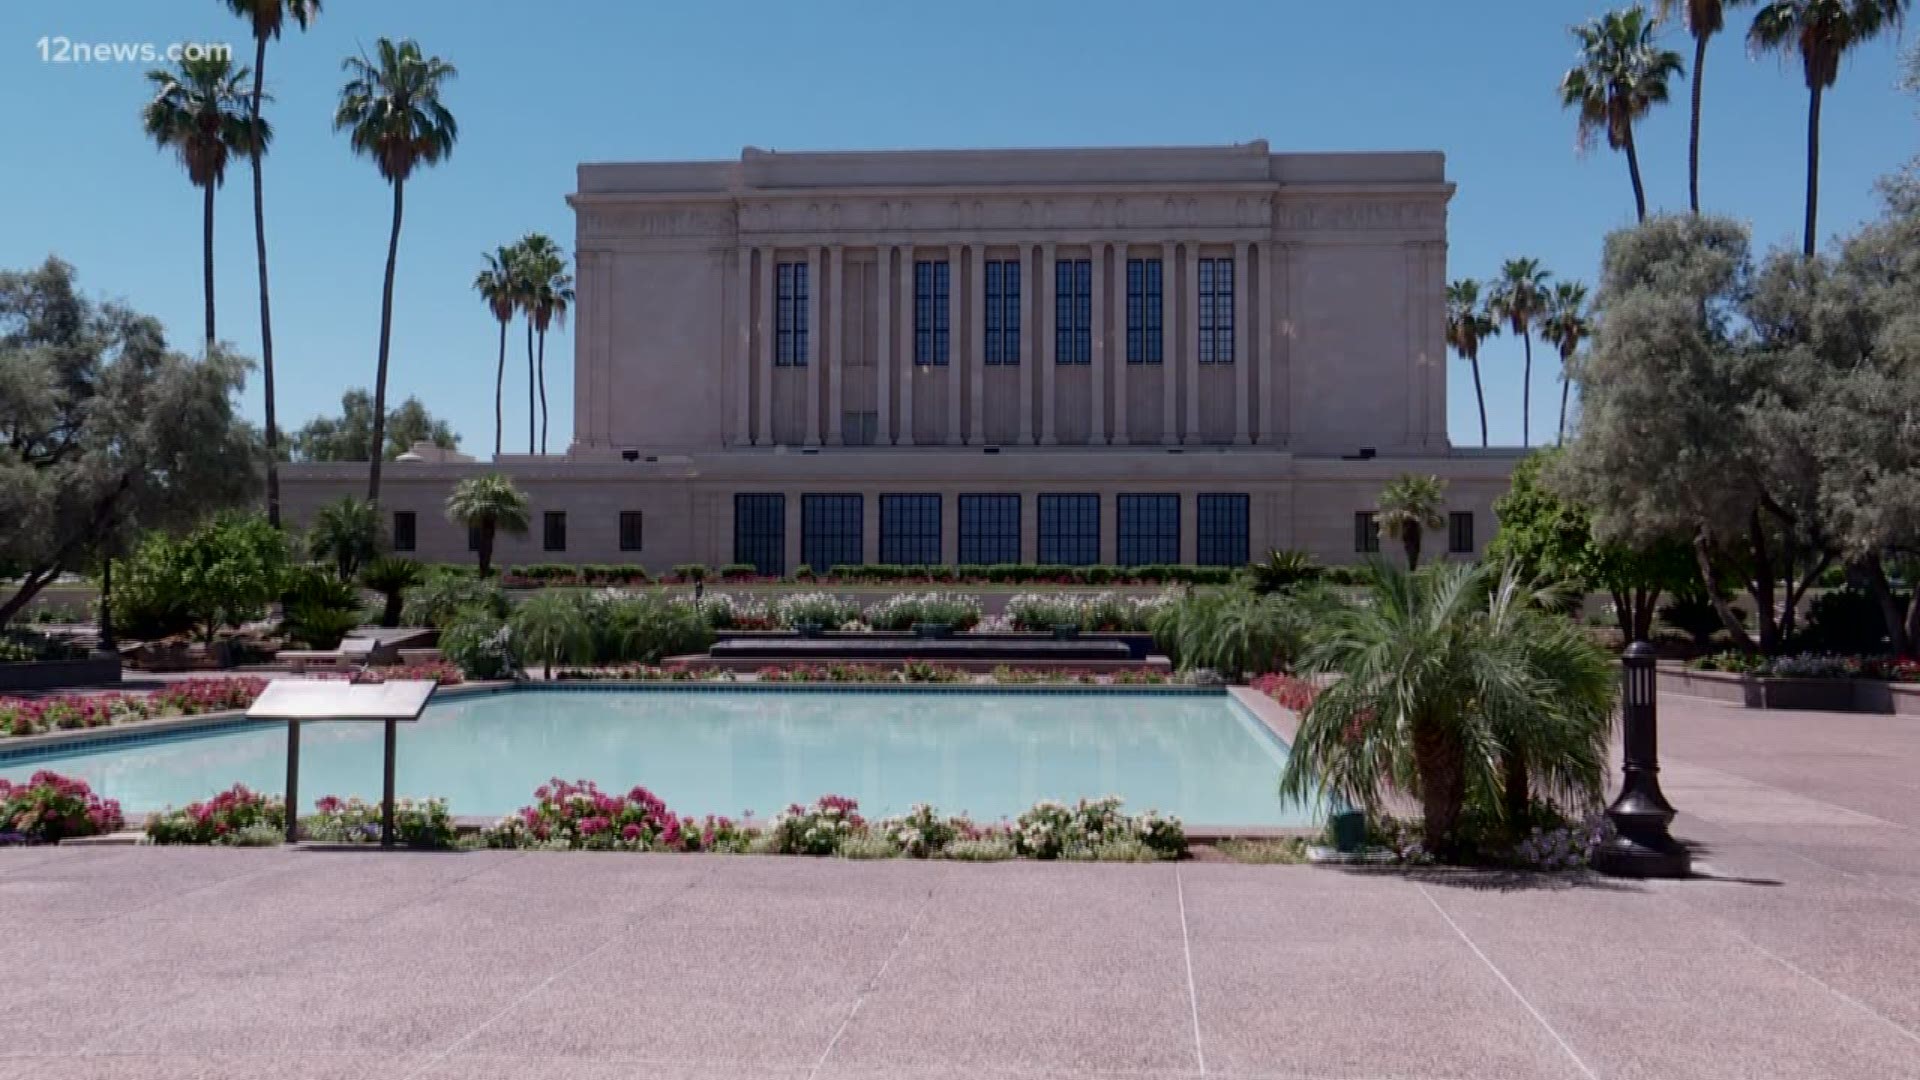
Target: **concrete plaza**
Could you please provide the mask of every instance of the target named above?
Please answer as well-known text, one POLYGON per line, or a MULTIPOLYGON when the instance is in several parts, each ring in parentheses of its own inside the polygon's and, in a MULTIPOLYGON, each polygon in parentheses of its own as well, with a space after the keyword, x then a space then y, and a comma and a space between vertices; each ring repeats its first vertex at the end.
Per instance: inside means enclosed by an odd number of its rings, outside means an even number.
POLYGON ((1410 874, 1189 862, 1176 866, 872 863, 782 858, 80 847, 0 851, 0 1078, 410 1077, 956 1080, 983 1078, 1468 1078, 1920 1078, 1920 725, 1911 718, 1750 711, 1671 697, 1663 699, 1664 782, 1709 879, 1646 884, 1429 872, 1410 874))

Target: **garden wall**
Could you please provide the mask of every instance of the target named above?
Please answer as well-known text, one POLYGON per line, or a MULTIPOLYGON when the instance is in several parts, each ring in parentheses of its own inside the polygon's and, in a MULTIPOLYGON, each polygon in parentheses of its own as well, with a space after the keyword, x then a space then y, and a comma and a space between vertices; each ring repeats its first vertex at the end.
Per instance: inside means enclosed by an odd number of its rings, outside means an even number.
POLYGON ((119 683, 121 679, 121 663, 118 655, 111 654, 76 660, 0 663, 0 692, 25 691, 119 683))
POLYGON ((1658 672, 1659 690, 1762 709, 1850 712, 1920 716, 1920 684, 1898 683, 1869 679, 1815 679, 1773 678, 1663 666, 1658 672))

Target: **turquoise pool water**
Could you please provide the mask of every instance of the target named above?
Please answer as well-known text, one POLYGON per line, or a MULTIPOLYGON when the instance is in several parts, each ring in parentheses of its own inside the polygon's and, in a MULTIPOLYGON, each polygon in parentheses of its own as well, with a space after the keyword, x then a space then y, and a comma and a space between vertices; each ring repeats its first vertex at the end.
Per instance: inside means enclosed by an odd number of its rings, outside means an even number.
MULTIPOLYGON (((870 816, 902 813, 917 801, 987 820, 1015 814, 1040 799, 1120 794, 1132 809, 1158 808, 1196 824, 1301 826, 1310 816, 1274 793, 1287 750, 1257 719, 1225 694, 949 692, 831 692, 788 690, 533 690, 451 698, 432 704, 421 720, 398 730, 397 787, 401 795, 446 795, 455 814, 495 816, 527 804, 534 788, 552 777, 592 779, 611 789, 645 784, 679 813, 767 816, 788 804, 831 793, 855 797, 870 816)), ((19 780, 43 767, 84 778, 134 813, 201 799, 238 781, 267 792, 284 789, 285 728, 267 724, 123 746, 96 746, 62 756, 0 762, 0 776, 19 780)), ((303 726, 300 788, 304 803, 328 793, 379 797, 381 732, 378 724, 318 723, 303 726)))

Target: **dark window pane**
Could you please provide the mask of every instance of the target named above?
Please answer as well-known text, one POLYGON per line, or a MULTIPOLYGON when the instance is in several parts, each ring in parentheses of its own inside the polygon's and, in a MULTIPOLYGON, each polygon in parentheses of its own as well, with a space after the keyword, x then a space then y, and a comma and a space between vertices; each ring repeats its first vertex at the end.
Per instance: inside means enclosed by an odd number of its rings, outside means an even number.
POLYGON ((785 572, 785 515, 784 496, 780 494, 754 494, 740 493, 735 495, 734 562, 753 565, 761 576, 782 576, 785 572))
POLYGON ((941 497, 936 494, 881 495, 881 563, 898 565, 941 565, 941 497))
POLYGON ((619 547, 621 551, 643 551, 643 519, 641 511, 622 511, 619 515, 619 547))
POLYGON ((394 511, 392 518, 392 547, 395 552, 411 552, 416 550, 417 540, 417 522, 416 513, 412 511, 394 511))
POLYGON ((1355 540, 1355 552, 1364 554, 1380 552, 1380 539, 1376 513, 1369 511, 1355 512, 1354 518, 1355 540))
POLYGON ((1118 495, 1117 563, 1124 566, 1179 563, 1180 531, 1179 495, 1175 494, 1129 495, 1118 495))
POLYGON ((1099 562, 1100 544, 1099 496, 1093 494, 1039 495, 1039 561, 1044 564, 1071 565, 1090 565, 1099 562))
POLYGON ((1476 549, 1475 539, 1474 516, 1469 510, 1449 513, 1449 552, 1456 554, 1473 554, 1476 549))
POLYGON ((546 511, 543 515, 543 550, 549 552, 564 552, 566 548, 567 524, 566 513, 562 511, 546 511))
POLYGON ((1199 494, 1196 501, 1197 529, 1196 562, 1201 565, 1243 565, 1249 561, 1249 496, 1242 494, 1199 494))
POLYGON ((862 496, 855 494, 805 494, 802 503, 802 562, 817 572, 825 572, 836 566, 863 563, 863 517, 862 496))
POLYGON ((1020 562, 1020 496, 1011 494, 974 494, 959 496, 959 563, 969 565, 989 565, 1020 562))

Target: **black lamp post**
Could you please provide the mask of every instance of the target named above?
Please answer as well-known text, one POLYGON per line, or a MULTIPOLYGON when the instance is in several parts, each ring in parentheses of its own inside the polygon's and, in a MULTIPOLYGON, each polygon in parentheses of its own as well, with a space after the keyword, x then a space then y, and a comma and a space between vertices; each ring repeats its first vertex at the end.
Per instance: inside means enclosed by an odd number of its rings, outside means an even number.
POLYGON ((1675 812, 1661 792, 1658 780, 1657 715, 1655 684, 1655 652, 1651 645, 1644 641, 1632 643, 1622 656, 1622 698, 1624 761, 1621 793, 1606 811, 1617 832, 1593 854, 1593 867, 1612 876, 1641 878, 1684 877, 1690 872, 1690 855, 1667 831, 1675 812))

